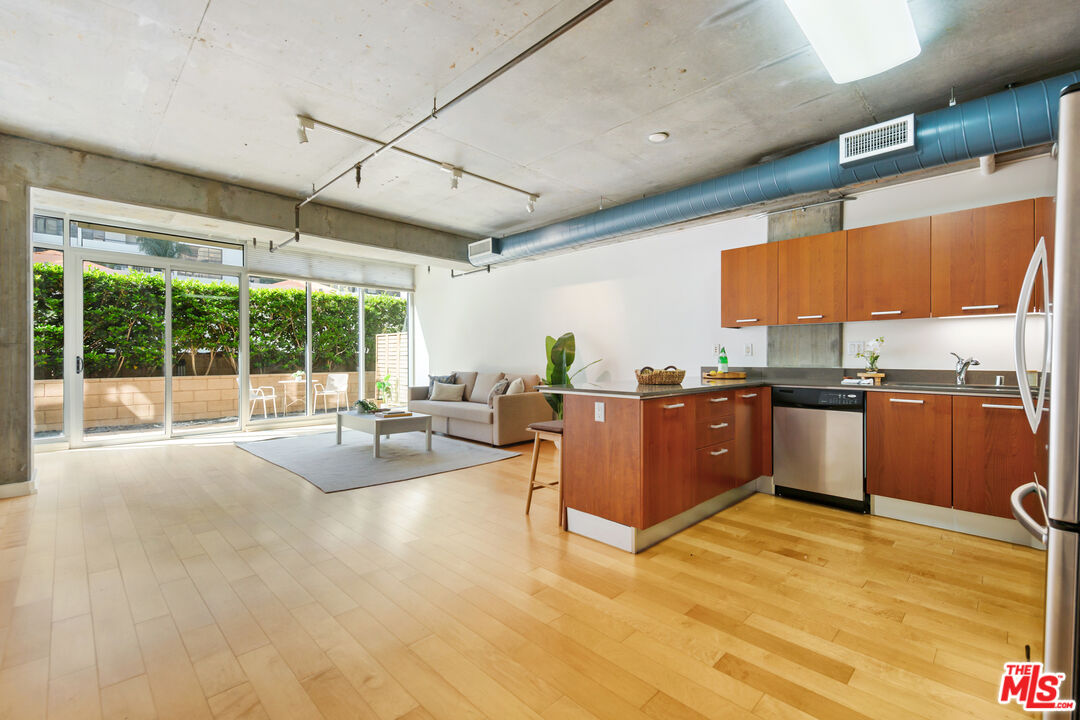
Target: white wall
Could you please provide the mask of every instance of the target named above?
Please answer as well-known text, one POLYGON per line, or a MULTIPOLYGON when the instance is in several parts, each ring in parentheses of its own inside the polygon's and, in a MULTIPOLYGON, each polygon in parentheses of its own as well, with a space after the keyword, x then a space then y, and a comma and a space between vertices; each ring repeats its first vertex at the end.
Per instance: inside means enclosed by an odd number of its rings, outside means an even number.
MULTIPOLYGON (((691 371, 716 361, 711 352, 716 343, 725 344, 732 366, 762 366, 766 364, 766 328, 725 329, 720 327, 720 251, 766 241, 767 219, 751 216, 503 267, 451 281, 448 269, 418 267, 414 301, 415 373, 420 380, 428 373, 467 369, 544 372, 544 337, 574 330, 578 344, 578 364, 602 357, 603 361, 586 372, 589 380, 632 380, 634 367, 674 364, 691 371), (745 345, 752 345, 752 356, 744 352, 745 345)), ((1056 164, 1046 157, 1003 167, 991 176, 983 176, 975 170, 862 193, 845 207, 845 227, 850 228, 1013 200, 1053 194, 1056 164)), ((952 368, 951 350, 977 356, 987 370, 1010 370, 1013 318, 984 317, 845 323, 845 366, 856 367, 862 362, 846 353, 848 342, 886 336, 882 368, 952 368)))

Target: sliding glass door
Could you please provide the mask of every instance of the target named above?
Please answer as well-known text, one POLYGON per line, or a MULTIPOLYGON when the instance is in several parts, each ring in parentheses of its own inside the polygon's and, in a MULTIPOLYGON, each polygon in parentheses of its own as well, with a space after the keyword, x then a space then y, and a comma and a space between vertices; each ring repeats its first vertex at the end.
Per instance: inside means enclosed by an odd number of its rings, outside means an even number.
POLYGON ((408 400, 409 368, 409 344, 407 328, 408 306, 406 293, 391 291, 365 290, 363 296, 364 322, 365 370, 366 374, 365 397, 385 406, 405 405, 408 400))
POLYGON ((165 270, 159 267, 86 260, 82 262, 82 353, 76 360, 77 370, 81 370, 82 386, 82 429, 84 437, 126 435, 141 433, 162 434, 165 428, 166 367, 165 362, 166 332, 166 301, 165 270))

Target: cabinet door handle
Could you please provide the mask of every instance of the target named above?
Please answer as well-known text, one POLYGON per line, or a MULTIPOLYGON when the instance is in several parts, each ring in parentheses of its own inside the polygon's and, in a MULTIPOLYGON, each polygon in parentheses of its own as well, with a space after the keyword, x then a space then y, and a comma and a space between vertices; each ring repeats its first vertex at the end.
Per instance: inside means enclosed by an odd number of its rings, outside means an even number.
POLYGON ((893 403, 914 404, 924 404, 923 400, 908 399, 896 398, 890 398, 889 402, 893 403))
POLYGON ((677 404, 664 405, 663 408, 666 409, 675 409, 680 408, 685 406, 685 403, 675 403, 677 404))
POLYGON ((1000 306, 997 304, 990 304, 986 305, 982 305, 962 306, 961 309, 963 311, 980 310, 984 310, 999 309, 1000 306))
POLYGON ((714 456, 718 456, 724 454, 725 454, 730 451, 726 448, 716 451, 712 451, 711 450, 710 455, 714 456))
POLYGON ((1025 408, 1021 405, 1006 405, 1002 404, 982 403, 980 407, 987 409, 999 409, 1018 410, 1022 410, 1025 408))
POLYGON ((797 318, 798 320, 815 319, 823 319, 825 315, 819 314, 814 315, 798 315, 797 318))
POLYGON ((746 399, 757 397, 759 395, 756 393, 752 393, 750 394, 744 394, 739 397, 743 398, 747 398, 746 399))
POLYGON ((709 425, 710 429, 721 429, 729 426, 729 424, 725 422, 723 423, 709 425))
POLYGON ((878 316, 901 315, 903 310, 891 310, 889 311, 872 311, 870 316, 878 316))
POLYGON ((711 398, 710 397, 709 402, 713 403, 724 402, 728 401, 730 399, 727 397, 719 397, 717 398, 711 398))
POLYGON ((734 322, 739 323, 746 323, 757 322, 759 318, 748 318, 746 319, 738 319, 734 322))

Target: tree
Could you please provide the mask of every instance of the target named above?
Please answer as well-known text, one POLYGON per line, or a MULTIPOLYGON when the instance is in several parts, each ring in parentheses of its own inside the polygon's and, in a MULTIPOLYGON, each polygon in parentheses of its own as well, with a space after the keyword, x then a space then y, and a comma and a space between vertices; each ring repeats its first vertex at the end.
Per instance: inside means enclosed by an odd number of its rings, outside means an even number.
POLYGON ((191 246, 175 241, 162 238, 141 236, 136 238, 136 242, 145 255, 175 259, 195 256, 196 252, 191 246))

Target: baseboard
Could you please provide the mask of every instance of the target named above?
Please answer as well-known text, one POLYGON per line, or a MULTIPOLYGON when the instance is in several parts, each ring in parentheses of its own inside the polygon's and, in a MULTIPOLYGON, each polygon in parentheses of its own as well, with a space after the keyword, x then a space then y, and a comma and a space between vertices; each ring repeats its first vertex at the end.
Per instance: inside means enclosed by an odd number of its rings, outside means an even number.
POLYGON ((0 484, 0 499, 5 499, 30 495, 36 493, 36 470, 34 470, 31 479, 27 481, 12 483, 0 484))
POLYGON ((885 497, 871 495, 871 514, 933 527, 1041 549, 1045 549, 1044 545, 1036 539, 1013 519, 986 515, 948 508, 885 497))

